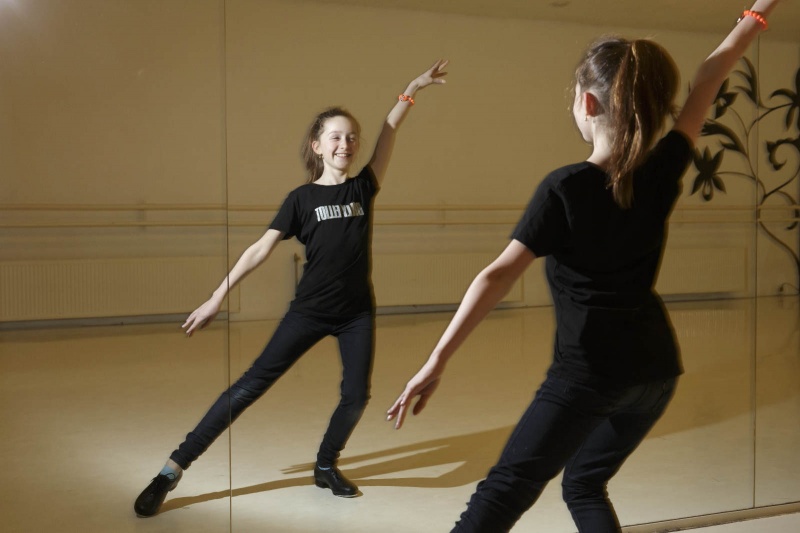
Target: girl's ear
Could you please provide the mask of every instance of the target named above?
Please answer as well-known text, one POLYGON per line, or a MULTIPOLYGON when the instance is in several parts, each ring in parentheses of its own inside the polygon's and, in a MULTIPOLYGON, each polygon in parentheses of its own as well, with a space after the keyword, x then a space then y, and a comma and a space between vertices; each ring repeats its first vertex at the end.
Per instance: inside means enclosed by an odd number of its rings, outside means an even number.
POLYGON ((604 112, 597 97, 592 93, 587 91, 583 93, 585 109, 588 116, 595 117, 600 115, 604 112))
POLYGON ((315 140, 311 142, 311 147, 313 151, 313 152, 319 155, 319 145, 320 145, 319 141, 315 140))

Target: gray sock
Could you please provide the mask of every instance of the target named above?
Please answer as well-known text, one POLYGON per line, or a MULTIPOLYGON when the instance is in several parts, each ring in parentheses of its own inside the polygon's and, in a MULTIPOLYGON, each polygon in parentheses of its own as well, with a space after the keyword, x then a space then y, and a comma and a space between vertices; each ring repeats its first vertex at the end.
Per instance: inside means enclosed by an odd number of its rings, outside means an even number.
POLYGON ((167 465, 165 465, 159 474, 161 475, 165 475, 173 480, 178 479, 181 475, 183 471, 176 471, 167 465))

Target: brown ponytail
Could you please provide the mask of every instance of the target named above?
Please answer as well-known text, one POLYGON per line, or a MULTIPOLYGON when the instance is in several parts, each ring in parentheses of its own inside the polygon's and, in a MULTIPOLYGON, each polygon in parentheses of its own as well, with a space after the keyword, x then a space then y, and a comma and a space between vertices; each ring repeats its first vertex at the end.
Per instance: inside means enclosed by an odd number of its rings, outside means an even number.
POLYGON ((633 203, 633 173, 644 161, 656 138, 662 129, 667 115, 673 111, 673 101, 677 92, 679 77, 677 69, 669 54, 660 46, 649 40, 628 41, 617 37, 606 37, 597 41, 590 46, 576 72, 576 80, 583 90, 590 90, 598 99, 607 116, 607 127, 611 137, 611 155, 608 163, 607 172, 615 201, 621 208, 630 208, 633 203))
POLYGON ((317 180, 322 175, 324 168, 322 160, 313 150, 313 143, 318 140, 324 128, 325 124, 329 119, 340 116, 345 117, 351 121, 356 128, 357 132, 360 137, 360 125, 356 119, 350 113, 344 109, 339 107, 333 107, 327 109, 316 116, 314 120, 308 129, 301 148, 301 157, 303 160, 307 176, 307 183, 311 183, 317 180))

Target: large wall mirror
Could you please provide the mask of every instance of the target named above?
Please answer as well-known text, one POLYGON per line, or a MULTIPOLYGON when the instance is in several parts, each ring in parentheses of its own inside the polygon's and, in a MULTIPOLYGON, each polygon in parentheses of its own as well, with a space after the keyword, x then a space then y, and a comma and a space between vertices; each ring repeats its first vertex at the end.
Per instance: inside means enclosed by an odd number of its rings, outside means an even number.
MULTIPOLYGON (((15 1, 0 1, 0 138, 2 225, 0 272, 3 323, 0 371, 2 376, 4 481, 3 528, 9 531, 124 531, 133 527, 132 500, 153 477, 203 408, 228 382, 228 312, 198 338, 186 341, 179 328, 188 311, 226 275, 227 263, 223 9, 219 2, 145 1, 15 1)), ((224 438, 210 453, 197 488, 204 493, 229 490, 230 447, 224 438)), ((228 501, 224 499, 190 518, 159 526, 167 530, 228 531, 228 501)), ((185 505, 179 495, 164 508, 178 510, 185 505)))
MULTIPOLYGON (((501 1, 488 12, 482 2, 466 2, 258 0, 0 0, 0 379, 3 402, 4 516, 10 531, 144 531, 447 531, 496 457, 542 379, 551 357, 554 321, 542 265, 536 262, 452 361, 448 377, 424 413, 396 432, 385 420, 385 411, 430 351, 474 275, 500 252, 532 192, 548 171, 588 155, 569 113, 571 76, 584 45, 605 32, 652 38, 670 50, 682 74, 683 95, 698 63, 714 48, 730 24, 702 22, 736 17, 739 4, 704 9, 685 1, 685 26, 663 22, 677 17, 666 2, 653 2, 646 17, 640 2, 615 2, 605 15, 587 17, 574 2, 543 2, 534 11, 501 1), (365 496, 346 501, 314 486, 311 474, 319 443, 338 398, 341 373, 338 344, 329 337, 312 348, 194 464, 154 518, 136 518, 132 501, 221 392, 247 370, 281 321, 301 273, 305 250, 295 239, 282 242, 263 265, 232 291, 215 323, 186 340, 179 325, 216 288, 247 247, 262 235, 288 193, 304 182, 299 146, 312 118, 327 106, 345 106, 361 123, 362 146, 356 170, 367 163, 382 120, 409 81, 441 56, 451 59, 447 85, 424 90, 399 132, 390 169, 374 208, 373 273, 378 309, 371 399, 339 462, 365 496)), ((781 11, 795 26, 776 21, 741 61, 717 99, 673 215, 659 283, 680 341, 685 370, 676 397, 662 420, 608 487, 622 522, 634 532, 657 531, 663 522, 800 503, 797 420, 800 412, 799 246, 800 140, 798 6, 786 4, 781 11)), ((516 529, 574 532, 557 479, 516 529)))

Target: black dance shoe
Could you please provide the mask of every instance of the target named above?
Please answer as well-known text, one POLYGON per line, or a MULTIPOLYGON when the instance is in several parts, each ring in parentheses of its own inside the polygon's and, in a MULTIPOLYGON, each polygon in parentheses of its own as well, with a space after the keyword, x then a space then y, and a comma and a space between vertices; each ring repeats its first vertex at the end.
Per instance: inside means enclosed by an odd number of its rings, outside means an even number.
POLYGON ((344 477, 340 471, 335 466, 328 469, 322 469, 318 466, 315 466, 314 471, 315 486, 322 488, 330 488, 335 496, 350 498, 358 496, 360 494, 357 486, 344 477))
POLYGON ((182 476, 183 472, 181 472, 176 476, 171 476, 158 474, 137 498, 134 505, 134 509, 137 516, 142 517, 149 517, 155 515, 159 510, 168 493, 176 487, 182 476))

